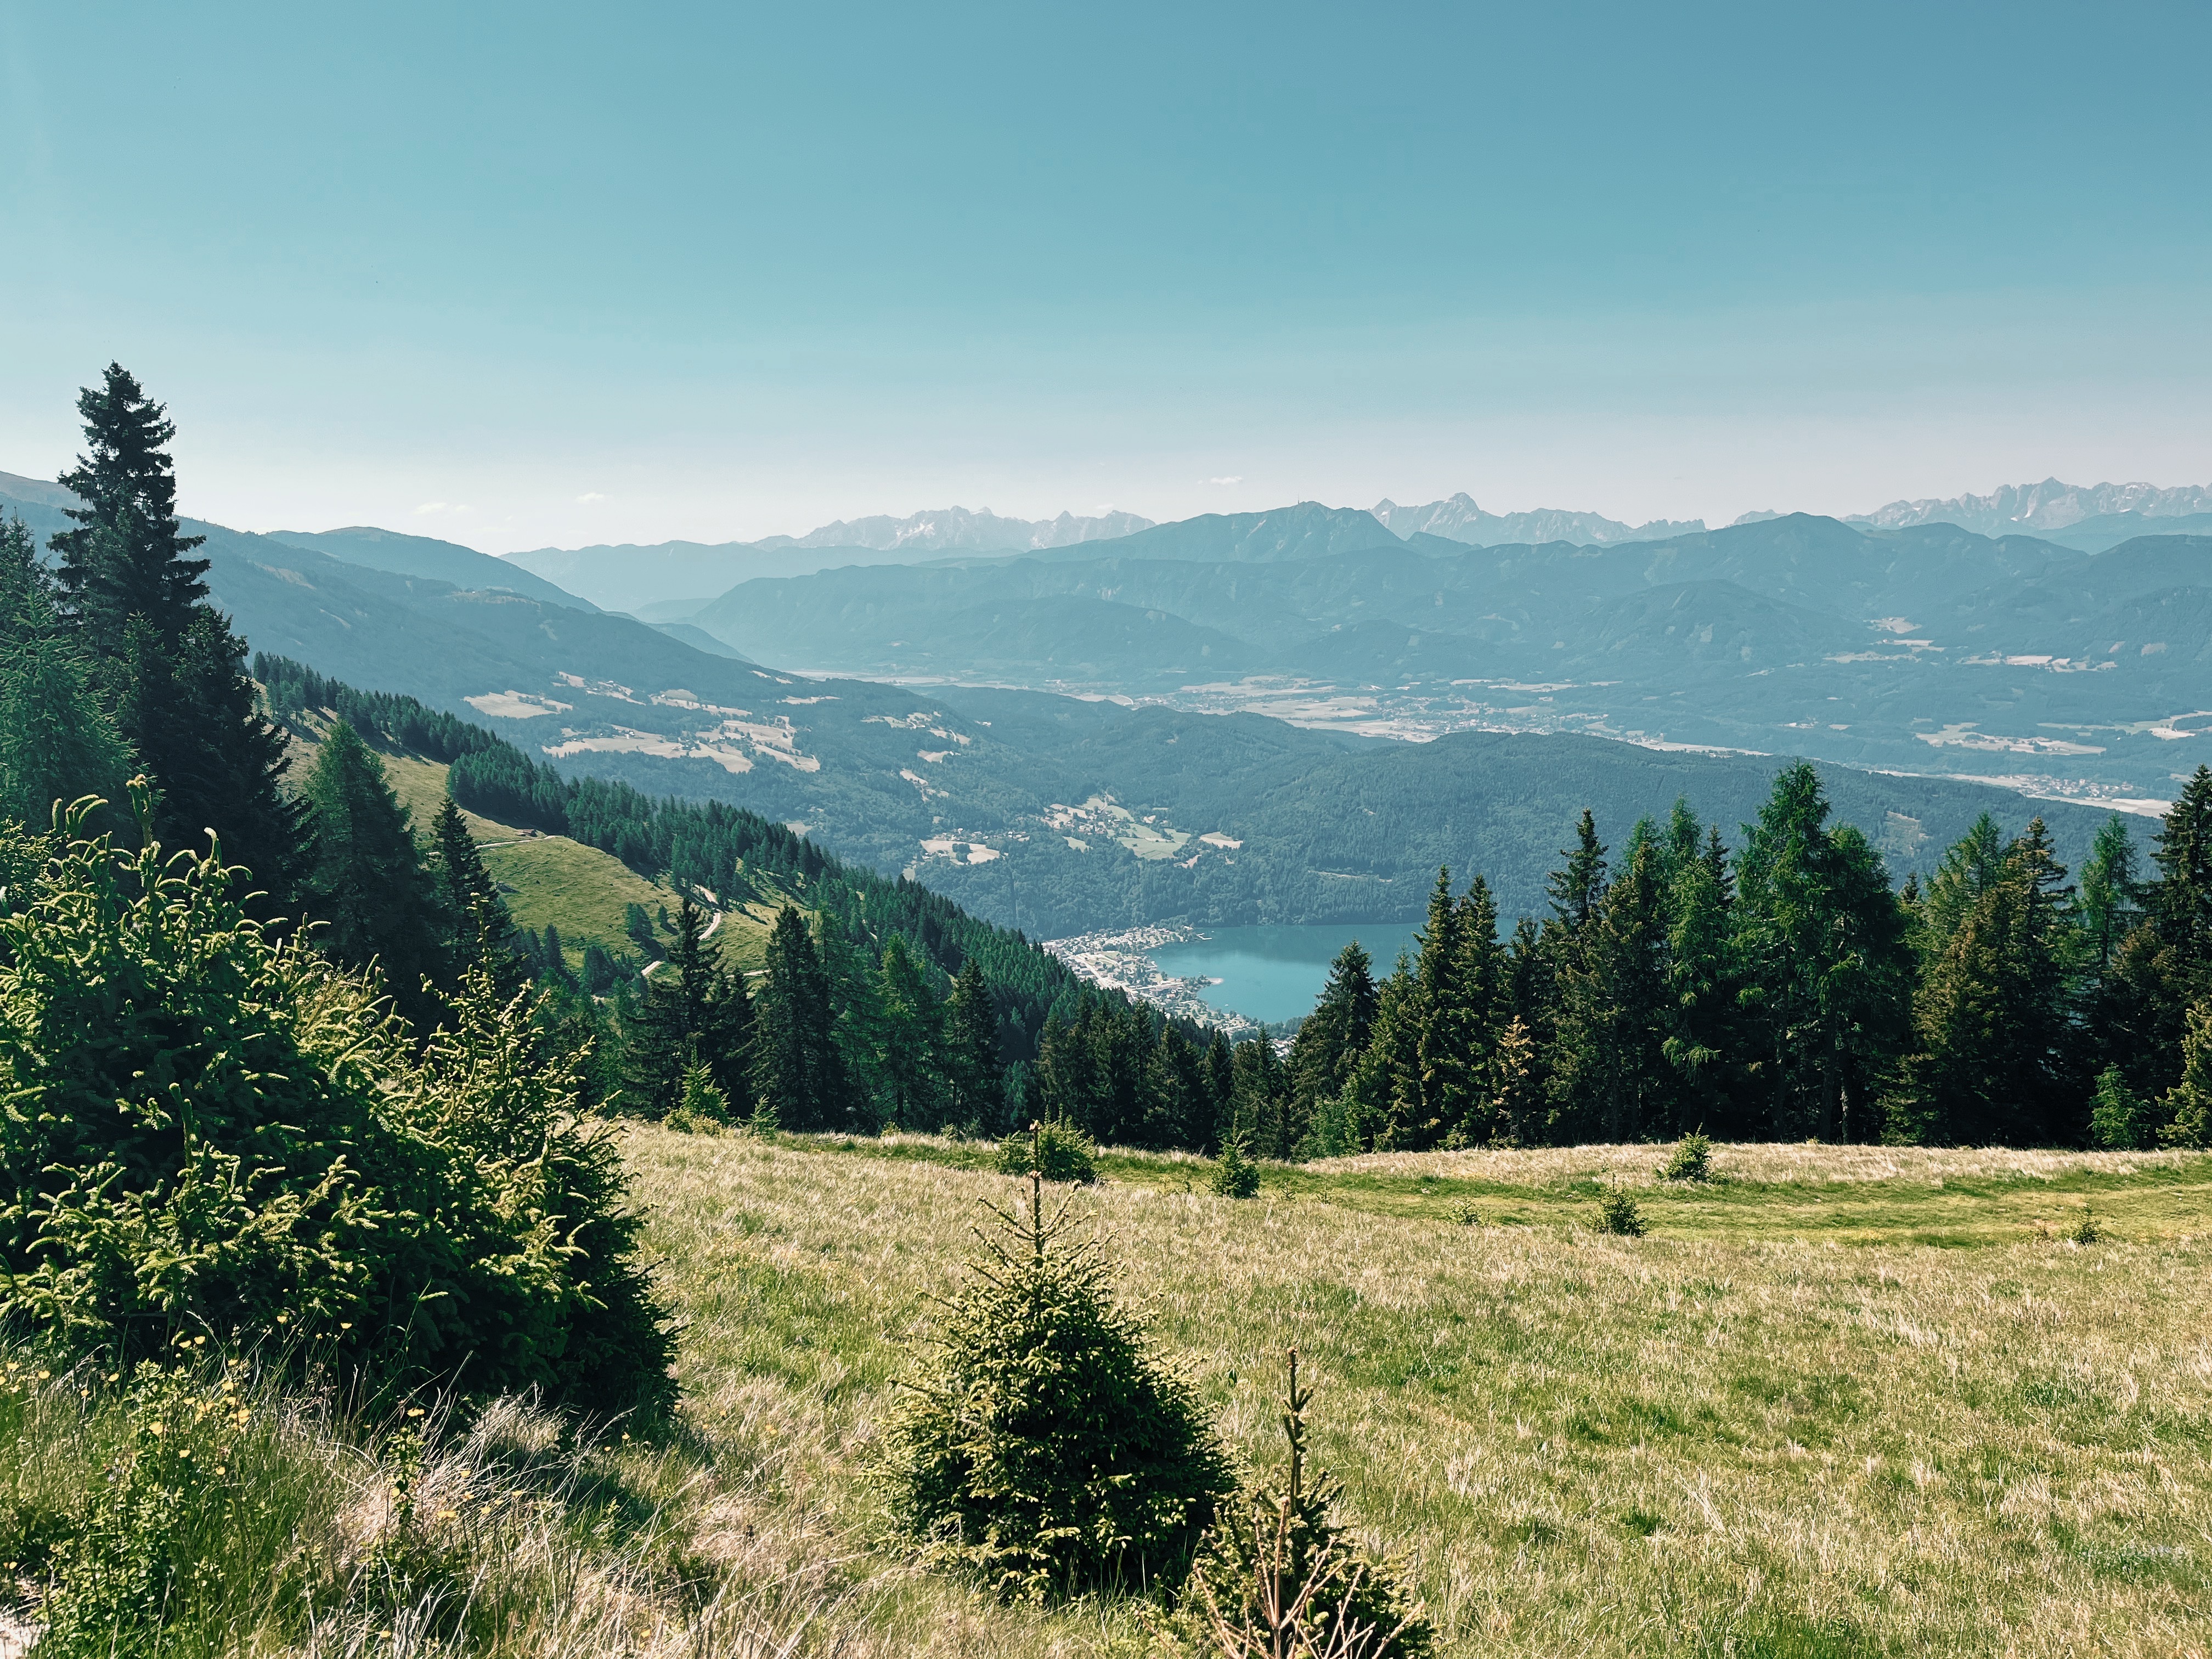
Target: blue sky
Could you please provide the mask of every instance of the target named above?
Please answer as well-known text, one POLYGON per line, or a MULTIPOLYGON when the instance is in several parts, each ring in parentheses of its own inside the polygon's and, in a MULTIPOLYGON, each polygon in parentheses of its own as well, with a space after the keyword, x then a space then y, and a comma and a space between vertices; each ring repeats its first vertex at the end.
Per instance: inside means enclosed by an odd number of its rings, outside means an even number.
POLYGON ((2212 480, 2212 145, 2203 117, 2212 8, 2191 6, 1103 5, 62 5, 0 1, 0 469, 50 475, 73 452, 72 389, 119 357, 173 406, 186 510, 252 528, 377 522, 491 548, 795 532, 831 517, 958 503, 1032 515, 1112 504, 1162 519, 1314 497, 1345 505, 1470 491, 1486 505, 1721 520, 1770 505, 1837 511, 2033 478, 2212 480))

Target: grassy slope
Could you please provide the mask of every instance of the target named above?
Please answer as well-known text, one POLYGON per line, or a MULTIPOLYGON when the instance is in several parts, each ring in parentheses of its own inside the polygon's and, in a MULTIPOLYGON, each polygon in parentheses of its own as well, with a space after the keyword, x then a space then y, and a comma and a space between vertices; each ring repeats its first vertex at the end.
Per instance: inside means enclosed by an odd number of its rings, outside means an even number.
MULTIPOLYGON (((676 903, 677 894, 665 884, 647 880, 609 854, 567 837, 535 835, 465 811, 464 819, 483 849, 487 866, 501 884, 517 924, 542 931, 549 923, 558 927, 571 968, 580 967, 584 943, 594 939, 622 951, 632 951, 625 933, 626 904, 641 903, 651 915, 676 903)), ((410 810, 417 832, 427 830, 445 799, 447 766, 409 757, 381 756, 395 792, 410 810)), ((714 935, 724 945, 726 961, 749 969, 763 966, 773 912, 757 905, 729 912, 714 935)))
MULTIPOLYGON (((1296 1341, 1321 1384, 1316 1437, 1376 1540, 1405 1551, 1454 1651, 1538 1654, 2203 1653, 2212 1633, 2212 1358, 2202 1314, 2212 1258, 2212 1158, 1723 1148, 1712 1189, 1652 1190, 1652 1147, 1351 1160, 1270 1176, 1261 1200, 1240 1205, 1205 1196, 1194 1160, 1118 1155, 1082 1204, 1111 1232, 1130 1295, 1152 1302, 1162 1340, 1194 1370, 1239 1449, 1272 1462, 1280 1349, 1296 1341), (1638 1242, 1588 1232, 1597 1180, 1633 1178, 1654 1235, 1638 1242), (2086 1248, 2057 1239, 2087 1199, 2112 1237, 2086 1248), (1486 1224, 1450 1218, 1469 1200, 1486 1224)), ((989 1608, 948 1584, 907 1577, 867 1541, 872 1442, 967 1250, 978 1200, 1010 1194, 973 1149, 915 1137, 888 1143, 696 1139, 640 1127, 628 1147, 684 1317, 683 1381, 717 1472, 713 1547, 757 1577, 848 1549, 854 1600, 834 1615, 858 1653, 1034 1655, 1135 1651, 1130 1621, 1096 1611, 1053 1615, 989 1608)))

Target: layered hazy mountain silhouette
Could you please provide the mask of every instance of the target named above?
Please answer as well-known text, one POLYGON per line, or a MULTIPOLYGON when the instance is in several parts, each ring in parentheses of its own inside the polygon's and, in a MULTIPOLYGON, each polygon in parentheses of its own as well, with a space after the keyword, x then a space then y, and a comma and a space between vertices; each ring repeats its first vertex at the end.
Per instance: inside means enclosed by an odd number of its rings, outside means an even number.
POLYGON ((843 548, 927 552, 986 552, 1045 549, 1121 537, 1152 527, 1154 521, 1130 513, 1112 511, 1082 518, 1064 511, 1053 520, 1030 520, 996 516, 988 507, 972 511, 957 506, 915 514, 903 519, 878 515, 828 524, 799 537, 773 536, 753 544, 763 548, 843 548))
POLYGON ((1984 534, 2062 532, 2097 518, 2124 519, 2137 530, 2148 520, 2212 513, 2212 485, 2162 488, 2144 483, 2073 485, 2052 477, 2038 483, 2003 487, 1988 495, 1893 501, 1870 514, 1853 516, 1846 521, 1892 528, 1944 522, 1984 534))
POLYGON ((1385 498, 1370 509, 1371 515, 1403 538, 1422 532, 1474 546, 1568 541, 1580 544, 1600 545, 1631 541, 1657 540, 1706 528, 1702 519, 1685 521, 1654 520, 1635 527, 1595 513, 1545 509, 1497 514, 1481 509, 1472 497, 1462 491, 1445 500, 1419 506, 1401 506, 1385 498))
MULTIPOLYGON (((1930 775, 1990 769, 2141 769, 2147 792, 2197 754, 2212 719, 2186 716, 2212 669, 2212 540, 2157 537, 2092 558, 2028 538, 1984 538, 1942 526, 1882 532, 1798 515, 1655 544, 1474 547, 1420 532, 1401 542, 1368 515, 1310 505, 1145 530, 1092 548, 839 568, 740 583, 690 622, 655 626, 518 587, 511 565, 449 544, 371 532, 258 536, 201 522, 213 596, 253 646, 482 721, 564 769, 763 811, 885 872, 906 872, 983 914, 1048 934, 1183 916, 1204 923, 1382 919, 1417 915, 1437 863, 1488 871, 1509 912, 1534 907, 1574 811, 1593 805, 1610 837, 1683 793, 1727 827, 1753 813, 1782 754, 1824 761, 1838 812, 1874 835, 1899 873, 1925 862, 1985 808, 2013 831, 2041 811, 2070 863, 2085 849, 2097 812, 1930 775), (1678 743, 1758 750, 1747 756, 1675 752, 1678 743), (836 655, 885 671, 835 673, 836 655)), ((70 498, 54 484, 0 477, 0 514, 18 514, 44 544, 70 498)))

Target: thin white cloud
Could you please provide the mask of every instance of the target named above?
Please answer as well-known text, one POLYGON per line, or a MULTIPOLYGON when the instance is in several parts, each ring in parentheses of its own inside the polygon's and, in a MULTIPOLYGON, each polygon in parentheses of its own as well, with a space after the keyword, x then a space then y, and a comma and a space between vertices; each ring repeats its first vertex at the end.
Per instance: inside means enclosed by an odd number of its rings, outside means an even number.
POLYGON ((580 495, 574 498, 577 504, 591 504, 603 501, 607 498, 604 493, 593 491, 580 495))
POLYGON ((421 503, 413 510, 416 515, 430 515, 449 513, 465 515, 473 510, 466 504, 450 503, 441 501, 421 503))
POLYGON ((446 510, 448 504, 443 501, 428 501, 418 505, 414 510, 417 515, 436 514, 446 510))
POLYGON ((1243 483, 1243 475, 1230 475, 1208 478, 1207 483, 1218 486, 1234 485, 1243 483))

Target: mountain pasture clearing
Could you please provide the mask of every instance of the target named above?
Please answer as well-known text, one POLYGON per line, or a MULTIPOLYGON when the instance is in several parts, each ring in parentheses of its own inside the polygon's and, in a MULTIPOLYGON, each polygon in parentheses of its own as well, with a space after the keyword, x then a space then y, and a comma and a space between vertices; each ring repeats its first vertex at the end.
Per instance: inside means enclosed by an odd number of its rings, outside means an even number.
MULTIPOLYGON (((2212 1159, 1798 1147, 1717 1147, 1714 1183, 1655 1184, 1662 1147, 1357 1158, 1300 1170, 1271 1165, 1257 1201, 1208 1197, 1200 1159, 1114 1153, 1074 1202, 1108 1233, 1127 1296, 1150 1307, 1159 1340, 1191 1367, 1238 1453, 1272 1464, 1283 1349, 1297 1344, 1319 1389, 1315 1442, 1371 1542, 1403 1553, 1451 1652, 1608 1654, 2202 1653, 2212 1634, 2212 1343, 2203 1318, 2212 1234, 2212 1159), (1630 1182, 1651 1236, 1602 1237, 1589 1224, 1607 1182, 1630 1182), (2101 1238, 2071 1243, 2086 1204, 2101 1238)), ((1123 1609, 1006 1610, 900 1567, 868 1483, 883 1422, 924 1361, 934 1304, 957 1284, 982 1200, 1006 1202, 1017 1185, 984 1169, 988 1148, 931 1139, 696 1138, 641 1126, 626 1140, 668 1287, 686 1321, 680 1364, 689 1418, 714 1455, 710 1554, 740 1550, 756 1576, 840 1556, 848 1652, 1022 1655, 1141 1652, 1138 1621, 1123 1609)))

